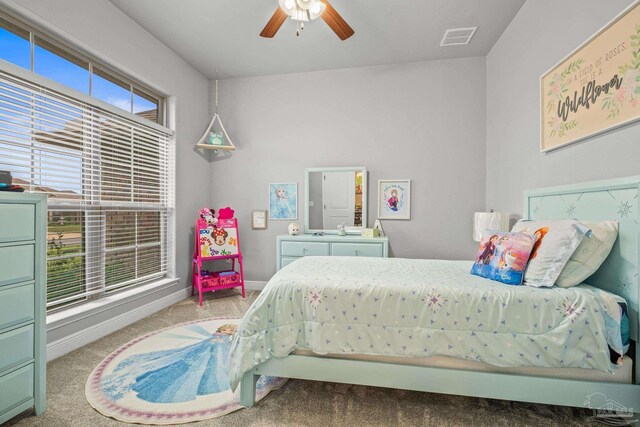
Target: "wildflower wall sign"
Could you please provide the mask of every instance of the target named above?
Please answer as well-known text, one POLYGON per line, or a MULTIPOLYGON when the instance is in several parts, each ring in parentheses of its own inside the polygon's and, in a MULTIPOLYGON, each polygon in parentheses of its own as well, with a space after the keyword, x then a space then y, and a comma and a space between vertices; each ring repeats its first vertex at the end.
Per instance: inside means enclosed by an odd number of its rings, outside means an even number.
POLYGON ((640 119, 640 2, 636 2, 558 64, 541 77, 541 151, 548 151, 631 122, 640 119))

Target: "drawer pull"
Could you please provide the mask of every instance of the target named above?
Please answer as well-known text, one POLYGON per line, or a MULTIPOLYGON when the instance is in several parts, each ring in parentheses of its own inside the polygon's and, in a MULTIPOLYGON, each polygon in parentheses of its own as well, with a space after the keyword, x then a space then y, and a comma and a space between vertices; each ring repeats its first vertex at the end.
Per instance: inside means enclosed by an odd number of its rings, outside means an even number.
POLYGON ((355 255, 358 256, 360 255, 360 251, 356 249, 355 251, 355 255))

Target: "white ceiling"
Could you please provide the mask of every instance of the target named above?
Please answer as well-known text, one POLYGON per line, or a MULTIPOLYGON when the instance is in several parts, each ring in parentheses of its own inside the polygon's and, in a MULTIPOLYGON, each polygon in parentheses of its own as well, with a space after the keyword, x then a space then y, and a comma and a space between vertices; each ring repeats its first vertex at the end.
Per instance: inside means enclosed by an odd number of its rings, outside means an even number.
POLYGON ((262 38, 258 35, 278 6, 278 0, 109 0, 115 5, 207 77, 214 78, 217 72, 221 78, 289 73, 386 64, 415 62, 428 60, 486 55, 526 0, 331 0, 331 3, 355 31, 355 35, 343 43, 320 18, 308 23, 300 37, 295 36, 295 23, 288 19, 273 39, 262 38), (444 32, 447 28, 478 26, 477 32, 468 46, 439 47, 444 32))

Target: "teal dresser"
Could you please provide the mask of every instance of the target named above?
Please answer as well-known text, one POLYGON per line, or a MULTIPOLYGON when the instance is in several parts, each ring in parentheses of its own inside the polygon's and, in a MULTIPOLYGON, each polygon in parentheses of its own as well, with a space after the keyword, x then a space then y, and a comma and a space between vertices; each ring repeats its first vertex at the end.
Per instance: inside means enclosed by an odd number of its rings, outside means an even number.
POLYGON ((38 415, 45 411, 46 321, 46 217, 47 213, 46 196, 21 193, 0 193, 0 424, 28 409, 33 408, 38 415))
POLYGON ((357 235, 350 235, 344 236, 332 235, 314 236, 310 234, 296 236, 282 235, 277 237, 277 271, 299 258, 305 256, 354 256, 377 257, 388 257, 388 237, 365 238, 357 235))

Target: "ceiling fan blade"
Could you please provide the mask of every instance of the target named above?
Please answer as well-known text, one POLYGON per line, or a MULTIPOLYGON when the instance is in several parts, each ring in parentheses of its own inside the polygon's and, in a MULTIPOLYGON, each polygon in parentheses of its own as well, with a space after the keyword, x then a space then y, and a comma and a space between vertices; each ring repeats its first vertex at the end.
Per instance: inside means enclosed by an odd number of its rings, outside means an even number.
POLYGON ((283 10, 279 6, 260 34, 261 37, 269 38, 273 38, 287 18, 287 16, 283 10))
POLYGON ((327 0, 321 0, 327 6, 321 17, 327 24, 338 36, 343 41, 347 39, 353 35, 354 31, 341 16, 331 5, 327 0))

